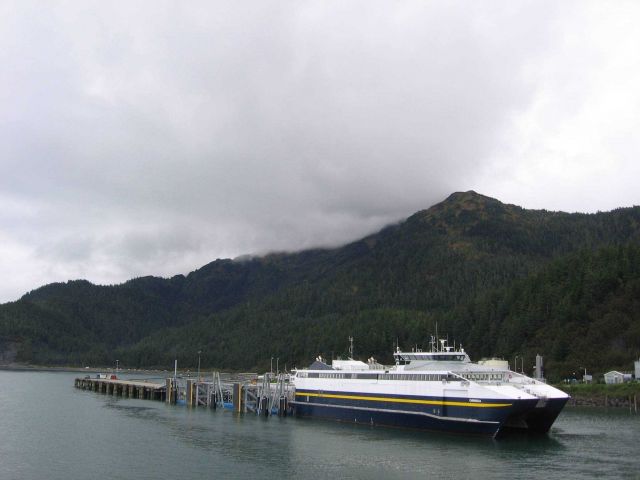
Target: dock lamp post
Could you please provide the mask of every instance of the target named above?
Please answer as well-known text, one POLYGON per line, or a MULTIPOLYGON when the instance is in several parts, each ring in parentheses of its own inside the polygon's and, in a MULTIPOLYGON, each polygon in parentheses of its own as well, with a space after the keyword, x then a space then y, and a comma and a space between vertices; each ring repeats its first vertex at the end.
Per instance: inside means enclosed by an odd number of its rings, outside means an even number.
POLYGON ((200 368, 201 362, 200 364, 201 358, 201 350, 199 350, 198 353, 198 365, 197 376, 199 382, 200 380, 200 368))
POLYGON ((273 371, 273 357, 271 357, 270 364, 270 372, 272 375, 273 371))
POLYGON ((515 355, 514 362, 514 370, 517 374, 517 360, 519 356, 520 355, 515 355))
POLYGON ((120 371, 119 370, 119 361, 120 360, 116 359, 116 372, 120 371))

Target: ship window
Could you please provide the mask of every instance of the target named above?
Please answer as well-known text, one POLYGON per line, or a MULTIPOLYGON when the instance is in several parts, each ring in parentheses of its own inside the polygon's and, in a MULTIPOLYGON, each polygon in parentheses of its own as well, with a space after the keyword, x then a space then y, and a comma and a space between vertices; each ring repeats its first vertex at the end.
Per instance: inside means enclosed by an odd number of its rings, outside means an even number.
POLYGON ((355 378, 360 379, 377 379, 377 374, 355 374, 355 378))

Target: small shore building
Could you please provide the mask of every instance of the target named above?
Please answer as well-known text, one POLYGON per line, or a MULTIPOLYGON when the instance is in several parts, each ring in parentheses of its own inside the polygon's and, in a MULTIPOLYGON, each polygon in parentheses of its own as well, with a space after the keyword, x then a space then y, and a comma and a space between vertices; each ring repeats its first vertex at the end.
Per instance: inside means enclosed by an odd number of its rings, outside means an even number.
POLYGON ((616 371, 611 371, 604 374, 605 384, 618 384, 628 382, 633 380, 633 375, 630 373, 623 373, 616 371))

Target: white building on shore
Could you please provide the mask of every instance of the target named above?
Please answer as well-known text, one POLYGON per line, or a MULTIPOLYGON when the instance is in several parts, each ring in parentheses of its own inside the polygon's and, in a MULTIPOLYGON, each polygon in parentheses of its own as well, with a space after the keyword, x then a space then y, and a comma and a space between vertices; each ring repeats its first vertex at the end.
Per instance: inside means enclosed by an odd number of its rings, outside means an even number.
POLYGON ((616 371, 611 371, 604 374, 604 379, 606 384, 618 384, 630 381, 632 380, 632 375, 623 373, 616 371))

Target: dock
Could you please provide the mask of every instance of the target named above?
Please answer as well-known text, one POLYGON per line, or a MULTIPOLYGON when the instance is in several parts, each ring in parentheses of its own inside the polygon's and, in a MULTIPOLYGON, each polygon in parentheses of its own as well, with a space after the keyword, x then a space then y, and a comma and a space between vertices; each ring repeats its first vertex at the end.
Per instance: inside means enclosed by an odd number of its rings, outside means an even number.
POLYGON ((152 382, 141 380, 127 380, 96 378, 75 378, 75 387, 85 390, 89 390, 105 394, 133 398, 152 400, 164 400, 166 392, 165 389, 165 384, 152 382))
POLYGON ((295 389, 289 382, 289 375, 267 373, 263 375, 251 374, 228 374, 213 372, 209 379, 186 377, 169 377, 162 383, 146 380, 131 380, 96 378, 76 378, 74 384, 76 388, 103 394, 145 400, 165 401, 167 404, 182 405, 192 408, 202 407, 212 409, 226 409, 241 413, 252 413, 265 416, 275 415, 286 416, 292 412, 291 402, 295 397, 295 389))

